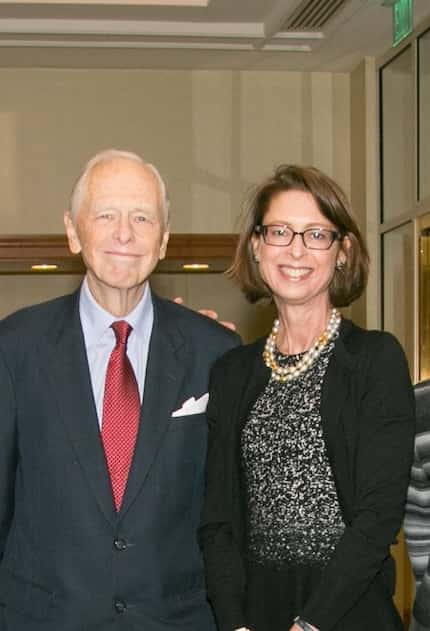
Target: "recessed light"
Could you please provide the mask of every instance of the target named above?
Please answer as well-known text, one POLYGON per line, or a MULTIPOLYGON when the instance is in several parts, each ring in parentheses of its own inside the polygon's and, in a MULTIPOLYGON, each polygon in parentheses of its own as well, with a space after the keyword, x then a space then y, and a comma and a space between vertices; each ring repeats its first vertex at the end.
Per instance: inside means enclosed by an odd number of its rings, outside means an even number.
POLYGON ((41 271, 45 272, 54 271, 58 269, 58 265, 54 264, 35 264, 31 266, 31 270, 34 271, 41 271))
POLYGON ((185 271, 206 271, 210 269, 210 268, 209 264, 193 263, 191 264, 184 264, 181 268, 185 271))

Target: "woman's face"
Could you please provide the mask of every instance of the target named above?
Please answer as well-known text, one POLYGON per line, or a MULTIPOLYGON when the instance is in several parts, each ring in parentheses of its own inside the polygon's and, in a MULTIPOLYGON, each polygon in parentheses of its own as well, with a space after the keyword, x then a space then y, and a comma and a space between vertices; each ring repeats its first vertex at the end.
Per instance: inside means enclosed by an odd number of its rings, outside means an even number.
MULTIPOLYGON (((259 263, 260 275, 271 291, 278 308, 284 305, 304 305, 326 307, 329 303, 329 286, 333 276, 337 262, 344 262, 346 258, 345 252, 340 248, 340 242, 336 239, 328 250, 318 250, 305 248, 301 235, 296 235, 289 246, 275 246, 266 244, 262 235, 253 235, 252 242, 255 256, 259 263)), ((298 233, 311 228, 322 228, 332 230, 337 229, 320 211, 312 195, 306 192, 292 190, 277 194, 271 201, 263 221, 264 225, 278 224, 286 226, 298 233)))

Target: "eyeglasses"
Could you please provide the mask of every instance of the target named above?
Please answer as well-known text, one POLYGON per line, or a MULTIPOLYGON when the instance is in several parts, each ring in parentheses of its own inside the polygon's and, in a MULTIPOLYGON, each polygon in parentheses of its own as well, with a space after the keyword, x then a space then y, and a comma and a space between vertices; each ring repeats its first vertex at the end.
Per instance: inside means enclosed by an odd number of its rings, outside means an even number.
POLYGON ((265 243, 272 246, 285 247, 291 245, 296 235, 300 235, 304 246, 308 249, 321 250, 327 250, 331 247, 335 240, 342 240, 339 231, 322 228, 310 228, 300 232, 295 231, 285 225, 273 224, 267 225, 258 225, 254 228, 256 233, 262 235, 265 243))

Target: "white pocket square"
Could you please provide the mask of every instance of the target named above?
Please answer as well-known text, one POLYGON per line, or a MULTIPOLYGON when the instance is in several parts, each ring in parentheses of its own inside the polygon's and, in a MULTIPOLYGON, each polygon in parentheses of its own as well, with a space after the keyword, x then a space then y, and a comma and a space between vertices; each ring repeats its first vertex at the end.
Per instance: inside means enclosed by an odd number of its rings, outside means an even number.
POLYGON ((206 409, 209 397, 209 393, 206 393, 197 399, 196 400, 194 396, 185 401, 180 408, 176 410, 172 413, 172 417, 178 417, 202 413, 206 411, 206 409))

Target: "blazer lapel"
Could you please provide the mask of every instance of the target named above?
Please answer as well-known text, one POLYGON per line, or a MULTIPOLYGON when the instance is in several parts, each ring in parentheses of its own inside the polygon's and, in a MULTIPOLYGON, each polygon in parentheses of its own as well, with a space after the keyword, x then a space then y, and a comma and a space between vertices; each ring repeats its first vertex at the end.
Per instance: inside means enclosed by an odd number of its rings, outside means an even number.
POLYGON ((342 409, 347 396, 347 384, 343 365, 338 356, 340 352, 334 352, 328 366, 322 390, 321 411, 323 429, 328 453, 330 461, 332 457, 333 447, 336 442, 336 437, 338 425, 342 409))
POLYGON ((56 323, 56 328, 51 331, 48 343, 50 358, 48 371, 52 390, 55 394, 60 412, 60 416, 63 421, 79 462, 87 479, 88 484, 100 508, 108 520, 113 523, 116 516, 112 496, 111 486, 102 445, 82 330, 79 317, 79 291, 72 295, 63 319, 56 323))
POLYGON ((348 436, 344 426, 345 418, 345 404, 350 396, 351 375, 354 370, 355 364, 354 358, 345 346, 345 341, 351 329, 351 322, 347 320, 342 322, 339 338, 336 342, 333 354, 328 366, 322 390, 321 409, 322 425, 328 457, 335 475, 337 491, 341 505, 347 518, 349 514, 349 503, 346 498, 350 496, 346 490, 350 482, 351 475, 348 464, 349 460, 345 457, 347 446, 344 441, 348 441, 348 436))
POLYGON ((134 500, 145 480, 162 442, 163 437, 171 421, 171 414, 176 406, 183 381, 187 373, 188 365, 191 359, 182 334, 166 312, 162 301, 153 294, 154 312, 154 321, 149 350, 139 431, 126 491, 121 509, 120 516, 124 515, 134 500))

